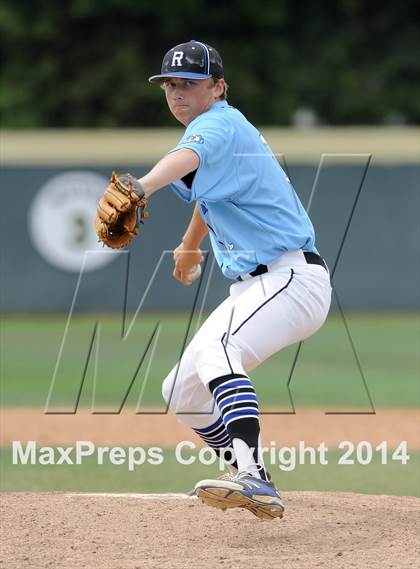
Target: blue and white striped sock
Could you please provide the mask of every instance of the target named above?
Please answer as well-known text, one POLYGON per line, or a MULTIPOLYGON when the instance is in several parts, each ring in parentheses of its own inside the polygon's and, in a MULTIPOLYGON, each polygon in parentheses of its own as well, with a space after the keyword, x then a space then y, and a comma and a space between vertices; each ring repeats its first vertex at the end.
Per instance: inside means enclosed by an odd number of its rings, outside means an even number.
POLYGON ((205 428, 198 429, 194 428, 193 429, 198 436, 204 441, 206 445, 214 449, 218 456, 221 456, 221 452, 223 451, 223 457, 227 462, 230 472, 234 474, 237 470, 237 464, 232 451, 232 442, 230 437, 221 417, 219 417, 213 424, 205 428))
POLYGON ((223 419, 223 422, 226 428, 233 422, 246 418, 254 418, 259 419, 258 403, 253 385, 248 377, 232 374, 211 382, 212 393, 223 419))
POLYGON ((258 403, 255 391, 251 381, 247 376, 238 374, 230 374, 216 379, 210 382, 209 386, 222 417, 227 432, 230 437, 240 471, 246 471, 260 478, 268 479, 259 450, 259 438, 260 432, 258 403))
POLYGON ((208 446, 214 448, 218 448, 229 447, 231 443, 230 437, 228 433, 221 417, 217 421, 208 427, 200 429, 193 429, 202 439, 208 446))

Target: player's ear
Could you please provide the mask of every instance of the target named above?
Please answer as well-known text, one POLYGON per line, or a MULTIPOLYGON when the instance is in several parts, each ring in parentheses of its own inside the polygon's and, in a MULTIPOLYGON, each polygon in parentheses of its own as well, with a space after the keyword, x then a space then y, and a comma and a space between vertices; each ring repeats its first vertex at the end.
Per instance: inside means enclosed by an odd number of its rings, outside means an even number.
POLYGON ((225 84, 224 79, 213 79, 215 92, 214 90, 214 93, 216 98, 218 98, 222 97, 225 91, 225 84))

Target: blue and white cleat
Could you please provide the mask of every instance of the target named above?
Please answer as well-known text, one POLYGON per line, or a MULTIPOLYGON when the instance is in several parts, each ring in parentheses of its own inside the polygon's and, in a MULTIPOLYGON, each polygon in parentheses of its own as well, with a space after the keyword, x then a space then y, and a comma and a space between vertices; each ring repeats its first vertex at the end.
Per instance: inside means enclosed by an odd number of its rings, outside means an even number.
POLYGON ((195 493, 206 505, 224 510, 237 507, 247 509, 260 519, 265 519, 282 518, 285 509, 279 493, 271 481, 267 481, 257 478, 246 472, 242 472, 235 477, 228 479, 202 480, 195 485, 195 493))

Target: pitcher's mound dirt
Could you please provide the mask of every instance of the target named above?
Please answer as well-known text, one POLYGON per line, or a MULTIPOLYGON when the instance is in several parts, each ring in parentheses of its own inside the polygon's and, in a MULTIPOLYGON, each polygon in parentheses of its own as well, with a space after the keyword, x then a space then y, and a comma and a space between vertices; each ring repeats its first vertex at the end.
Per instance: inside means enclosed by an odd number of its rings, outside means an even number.
POLYGON ((221 511, 208 508, 196 499, 169 497, 146 499, 131 495, 84 495, 56 493, 6 493, 1 495, 2 522, 1 531, 2 567, 9 569, 76 569, 80 568, 105 569, 187 569, 243 568, 268 569, 388 568, 403 569, 418 567, 419 521, 418 511, 420 500, 410 497, 373 496, 344 493, 291 492, 285 494, 286 516, 283 520, 261 521, 242 510, 221 511))

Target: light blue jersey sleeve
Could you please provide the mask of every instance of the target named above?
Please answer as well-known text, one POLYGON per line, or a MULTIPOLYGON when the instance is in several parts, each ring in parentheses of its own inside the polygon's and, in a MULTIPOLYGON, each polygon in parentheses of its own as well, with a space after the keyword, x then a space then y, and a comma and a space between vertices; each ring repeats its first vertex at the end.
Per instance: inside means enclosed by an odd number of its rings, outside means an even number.
POLYGON ((197 201, 204 221, 207 225, 216 260, 226 277, 234 279, 243 274, 252 272, 260 264, 269 264, 285 252, 300 250, 317 253, 313 226, 289 180, 260 133, 237 109, 228 105, 226 101, 216 101, 211 108, 190 123, 182 139, 173 151, 185 148, 193 150, 201 160, 194 176, 188 176, 169 184, 179 197, 187 202, 197 201))
MULTIPOLYGON (((205 199, 210 202, 223 200, 233 196, 239 189, 233 161, 235 138, 235 129, 226 122, 215 117, 206 117, 202 115, 196 119, 187 127, 184 137, 171 152, 184 148, 188 148, 192 150, 198 155, 200 162, 190 191, 177 192, 186 202, 200 199, 205 199)), ((176 191, 180 184, 175 183, 172 188, 176 191)))

